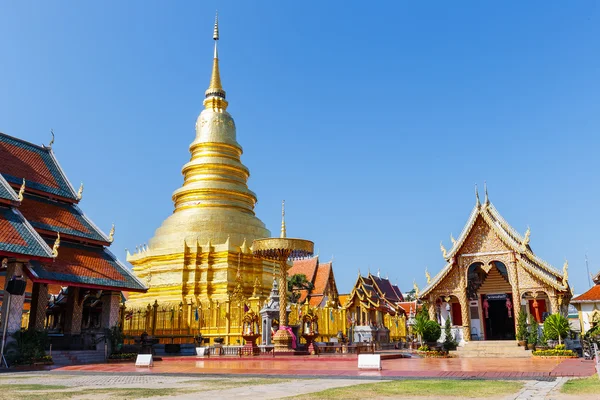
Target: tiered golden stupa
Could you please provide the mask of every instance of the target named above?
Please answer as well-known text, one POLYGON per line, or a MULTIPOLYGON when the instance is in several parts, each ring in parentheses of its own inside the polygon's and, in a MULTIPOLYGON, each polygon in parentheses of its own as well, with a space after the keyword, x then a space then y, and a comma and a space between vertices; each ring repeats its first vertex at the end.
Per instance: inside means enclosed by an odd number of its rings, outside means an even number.
POLYGON ((184 185, 173 193, 174 211, 155 232, 155 236, 144 246, 133 254, 127 254, 127 260, 134 266, 133 271, 149 288, 148 293, 131 293, 127 303, 128 308, 144 306, 157 300, 159 304, 183 302, 183 304, 226 301, 233 292, 238 296, 258 298, 268 294, 274 274, 273 264, 253 257, 250 247, 254 239, 270 237, 270 233, 253 211, 257 200, 256 195, 246 186, 250 171, 239 161, 243 150, 236 140, 236 128, 232 117, 227 111, 226 94, 221 83, 217 45, 219 37, 218 24, 216 19, 213 38, 215 42, 213 65, 209 88, 205 91, 204 108, 196 121, 196 137, 190 146, 191 160, 183 166, 184 185), (242 293, 235 287, 239 285, 238 267, 242 278, 242 293))

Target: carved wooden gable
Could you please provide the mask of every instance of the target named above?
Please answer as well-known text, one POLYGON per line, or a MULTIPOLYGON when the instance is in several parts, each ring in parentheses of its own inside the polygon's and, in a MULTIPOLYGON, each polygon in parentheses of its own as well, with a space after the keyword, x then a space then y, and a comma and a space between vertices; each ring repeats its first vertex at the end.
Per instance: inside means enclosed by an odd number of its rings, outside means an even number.
POLYGON ((491 227, 487 223, 481 216, 478 216, 474 225, 463 244, 458 253, 459 255, 464 254, 483 253, 503 251, 507 251, 510 250, 501 240, 491 227))

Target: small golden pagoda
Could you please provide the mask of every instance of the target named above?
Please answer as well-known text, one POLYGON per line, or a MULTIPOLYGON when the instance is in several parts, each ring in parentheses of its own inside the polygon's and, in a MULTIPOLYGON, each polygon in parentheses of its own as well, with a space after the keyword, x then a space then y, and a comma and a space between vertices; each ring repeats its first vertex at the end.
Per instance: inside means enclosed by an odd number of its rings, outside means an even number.
POLYGON ((159 304, 177 304, 197 310, 204 303, 229 301, 236 286, 236 275, 239 267, 242 278, 242 293, 236 293, 244 298, 264 299, 268 293, 274 272, 274 265, 253 256, 250 246, 255 239, 270 237, 270 233, 260 219, 255 216, 254 209, 257 197, 248 187, 249 170, 240 161, 242 150, 236 139, 236 127, 233 119, 227 111, 226 93, 221 84, 217 44, 219 39, 218 19, 214 26, 214 54, 211 79, 203 101, 204 107, 196 122, 196 137, 190 146, 191 160, 183 166, 184 184, 173 193, 174 211, 155 232, 155 236, 145 245, 138 247, 134 254, 127 254, 127 261, 134 266, 133 271, 149 288, 148 293, 131 293, 127 303, 128 308, 145 307, 157 300, 159 304))

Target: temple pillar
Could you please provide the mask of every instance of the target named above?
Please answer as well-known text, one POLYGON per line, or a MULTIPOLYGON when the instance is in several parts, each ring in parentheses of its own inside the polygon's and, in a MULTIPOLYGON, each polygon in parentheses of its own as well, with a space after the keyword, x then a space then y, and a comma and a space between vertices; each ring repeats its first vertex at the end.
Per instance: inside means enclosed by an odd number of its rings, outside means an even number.
POLYGON ((48 288, 47 284, 39 283, 35 283, 33 284, 29 323, 28 328, 34 330, 45 330, 46 311, 48 304, 48 288))
POLYGON ((435 307, 435 298, 432 296, 430 296, 429 300, 428 309, 429 315, 429 319, 435 321, 437 320, 436 316, 435 307))
MULTIPOLYGON (((4 295, 4 300, 2 304, 2 313, 3 319, 1 324, 4 324, 4 316, 8 315, 7 332, 8 335, 20 330, 23 312, 23 307, 25 295, 10 295, 5 290, 4 295), (9 302, 8 301, 8 296, 10 296, 10 309, 8 309, 9 302)), ((7 263, 7 271, 6 273, 5 288, 12 277, 21 277, 22 280, 26 280, 26 276, 24 272, 24 263, 12 261, 7 263)))
POLYGON ((78 335, 81 333, 82 320, 83 302, 79 300, 80 288, 76 287, 69 286, 68 291, 66 309, 65 315, 64 332, 65 334, 78 335))
POLYGON ((558 297, 555 295, 549 295, 550 305, 550 310, 551 314, 561 313, 559 312, 561 311, 559 306, 558 297))
POLYGON ((471 339, 470 323, 469 312, 469 304, 466 291, 466 287, 465 289, 461 291, 458 297, 461 309, 461 314, 463 326, 463 339, 466 341, 470 341, 471 339))
POLYGON ((104 291, 101 297, 102 303, 101 328, 106 329, 110 329, 117 325, 118 325, 119 320, 121 293, 113 291, 104 291))

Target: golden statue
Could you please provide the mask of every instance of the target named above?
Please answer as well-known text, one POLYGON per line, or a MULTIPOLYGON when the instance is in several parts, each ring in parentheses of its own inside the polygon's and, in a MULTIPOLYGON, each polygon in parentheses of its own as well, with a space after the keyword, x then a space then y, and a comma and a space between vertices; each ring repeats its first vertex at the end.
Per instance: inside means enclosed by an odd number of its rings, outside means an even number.
POLYGON ((445 259, 447 258, 447 251, 445 247, 444 247, 442 242, 440 242, 440 247, 442 254, 445 259))
POLYGON ((562 285, 566 287, 568 284, 568 260, 565 260, 565 262, 563 266, 563 274, 562 285))
POLYGON ((431 282, 431 276, 427 269, 427 268, 426 266, 425 274, 427 281, 428 286, 431 282))
POLYGON ((55 259, 58 255, 58 250, 60 246, 60 234, 61 233, 57 232, 57 237, 54 243, 52 250, 52 254, 55 259))
POLYGON ((19 201, 23 201, 25 189, 26 187, 26 182, 24 178, 20 189, 18 193, 18 199, 19 201))

